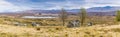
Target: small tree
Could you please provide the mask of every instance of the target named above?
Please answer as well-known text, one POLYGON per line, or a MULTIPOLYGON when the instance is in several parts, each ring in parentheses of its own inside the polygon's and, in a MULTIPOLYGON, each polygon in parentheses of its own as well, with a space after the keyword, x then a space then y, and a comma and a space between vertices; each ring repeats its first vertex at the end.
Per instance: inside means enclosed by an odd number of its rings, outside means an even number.
POLYGON ((62 7, 60 14, 59 15, 60 20, 61 19, 63 26, 65 25, 65 22, 67 18, 67 13, 62 7))
POLYGON ((120 11, 119 9, 116 13, 116 21, 120 21, 120 11))
POLYGON ((86 10, 83 8, 82 7, 79 13, 79 16, 81 17, 79 17, 81 21, 81 23, 82 27, 84 23, 86 18, 86 10))

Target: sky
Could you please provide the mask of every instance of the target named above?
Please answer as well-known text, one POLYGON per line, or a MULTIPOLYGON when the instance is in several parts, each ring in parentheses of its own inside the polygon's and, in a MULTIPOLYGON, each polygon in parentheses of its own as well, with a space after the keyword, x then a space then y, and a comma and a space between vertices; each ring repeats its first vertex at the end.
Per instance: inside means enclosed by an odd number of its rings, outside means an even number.
POLYGON ((66 9, 78 9, 82 7, 85 8, 97 7, 110 6, 120 6, 120 0, 0 0, 0 12, 5 12, 18 11, 29 10, 33 10, 33 9, 37 10, 35 9, 44 10, 54 10, 63 8, 66 9))

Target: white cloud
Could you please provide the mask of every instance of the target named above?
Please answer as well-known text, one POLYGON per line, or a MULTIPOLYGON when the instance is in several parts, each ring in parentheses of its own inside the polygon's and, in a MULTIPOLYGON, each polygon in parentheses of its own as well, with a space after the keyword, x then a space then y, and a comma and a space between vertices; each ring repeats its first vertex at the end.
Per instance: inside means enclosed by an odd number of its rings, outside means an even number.
POLYGON ((4 0, 0 0, 0 12, 4 12, 15 11, 24 10, 29 8, 25 7, 17 6, 4 0))
POLYGON ((94 7, 107 6, 120 6, 120 0, 85 0, 86 4, 87 5, 83 5, 86 6, 90 7, 94 7))
POLYGON ((55 6, 48 8, 49 9, 58 9, 62 8, 69 9, 78 9, 82 7, 86 8, 97 7, 112 6, 120 6, 120 0, 75 0, 77 1, 71 0, 67 0, 63 2, 46 2, 55 6))
MULTIPOLYGON (((6 13, 7 11, 20 11, 20 10, 28 10, 28 9, 32 9, 33 8, 33 9, 46 9, 46 10, 51 10, 51 9, 61 9, 61 8, 65 8, 65 9, 78 9, 82 7, 84 7, 84 8, 91 8, 91 7, 102 7, 102 6, 120 6, 120 0, 66 0, 61 2, 50 2, 50 1, 47 1, 47 2, 37 2, 37 3, 30 3, 28 2, 27 4, 25 3, 26 1, 23 0, 16 0, 22 3, 15 2, 19 4, 15 5, 13 3, 11 3, 4 0, 0 0, 0 12, 3 12, 4 10, 6 13), (24 2, 23 4, 22 2, 24 2), (21 1, 23 1, 21 2, 21 1), (25 4, 24 3, 25 3, 25 4), (29 3, 29 4, 28 4, 29 3), (20 4, 20 5, 19 5, 20 4)), ((15 0, 14 0, 15 1, 15 0)), ((28 0, 27 1, 28 1, 28 0)))
MULTIPOLYGON (((79 9, 85 5, 83 4, 84 2, 75 1, 71 1, 67 0, 63 2, 46 2, 47 4, 52 5, 54 6, 48 8, 48 10, 55 9, 62 9, 60 8, 69 9, 79 9)), ((86 6, 85 8, 87 8, 86 6)), ((44 6, 45 6, 45 5, 44 4, 44 6)))

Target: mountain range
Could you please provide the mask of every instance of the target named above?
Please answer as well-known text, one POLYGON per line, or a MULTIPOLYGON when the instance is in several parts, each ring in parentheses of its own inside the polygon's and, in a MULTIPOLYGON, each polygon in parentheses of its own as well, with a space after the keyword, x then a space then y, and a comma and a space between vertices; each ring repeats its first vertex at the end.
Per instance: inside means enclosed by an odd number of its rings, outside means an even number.
MULTIPOLYGON (((86 9, 87 13, 91 15, 95 14, 96 15, 102 15, 100 14, 105 15, 115 15, 115 12, 120 9, 120 7, 118 6, 105 6, 103 7, 94 7, 86 9)), ((28 14, 26 15, 30 14, 28 15, 33 15, 37 13, 50 13, 55 14, 61 12, 61 10, 24 10, 26 11, 22 11, 12 12, 1 12, 0 14, 7 14, 8 15, 9 14, 11 15, 16 14, 14 15, 18 14, 24 15, 28 14)), ((75 14, 81 11, 80 10, 80 9, 73 9, 69 10, 65 10, 69 13, 73 13, 75 14)))
MULTIPOLYGON (((120 9, 120 7, 118 6, 106 6, 102 7, 94 7, 86 9, 87 12, 114 12, 120 9)), ((19 11, 15 13, 57 13, 62 11, 60 10, 26 10, 24 11, 19 11)), ((69 10, 66 10, 67 12, 74 13, 80 12, 80 9, 73 9, 69 10)))

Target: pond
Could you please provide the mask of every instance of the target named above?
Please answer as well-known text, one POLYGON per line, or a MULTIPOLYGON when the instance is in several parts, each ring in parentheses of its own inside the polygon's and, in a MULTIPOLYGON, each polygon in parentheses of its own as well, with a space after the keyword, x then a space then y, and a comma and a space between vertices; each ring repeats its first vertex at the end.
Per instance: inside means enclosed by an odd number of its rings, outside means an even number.
POLYGON ((24 16, 21 18, 27 18, 36 19, 40 19, 51 18, 57 18, 59 17, 49 16, 24 16))

